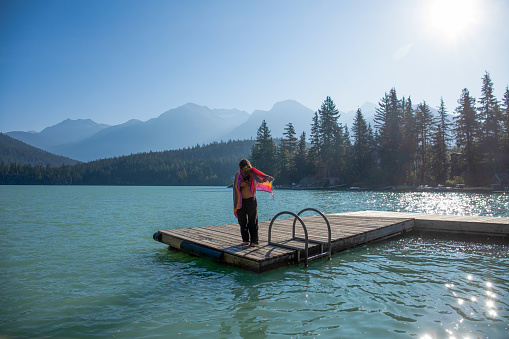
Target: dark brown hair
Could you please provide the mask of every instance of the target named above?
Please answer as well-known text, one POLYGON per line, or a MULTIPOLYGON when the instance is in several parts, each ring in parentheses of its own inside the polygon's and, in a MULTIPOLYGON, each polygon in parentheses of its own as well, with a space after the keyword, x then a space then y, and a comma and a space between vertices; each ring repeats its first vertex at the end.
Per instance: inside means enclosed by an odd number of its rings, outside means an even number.
POLYGON ((239 164, 239 168, 241 169, 247 165, 251 168, 252 167, 250 163, 247 159, 242 159, 239 164))

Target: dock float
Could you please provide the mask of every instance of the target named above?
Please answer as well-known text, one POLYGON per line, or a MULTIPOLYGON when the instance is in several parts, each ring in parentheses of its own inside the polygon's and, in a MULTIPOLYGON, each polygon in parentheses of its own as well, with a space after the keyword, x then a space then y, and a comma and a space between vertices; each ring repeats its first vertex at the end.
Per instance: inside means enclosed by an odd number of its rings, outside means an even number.
POLYGON ((322 257, 329 257, 333 254, 360 246, 400 235, 409 232, 425 232, 470 235, 481 241, 495 237, 505 242, 509 240, 509 218, 460 216, 374 211, 363 211, 324 215, 314 209, 308 209, 316 214, 302 217, 302 213, 281 212, 271 220, 259 222, 259 247, 243 246, 238 224, 232 224, 165 230, 160 230, 154 234, 154 240, 167 244, 171 250, 179 250, 198 256, 259 273, 278 268, 298 264, 307 265, 308 261, 322 257))

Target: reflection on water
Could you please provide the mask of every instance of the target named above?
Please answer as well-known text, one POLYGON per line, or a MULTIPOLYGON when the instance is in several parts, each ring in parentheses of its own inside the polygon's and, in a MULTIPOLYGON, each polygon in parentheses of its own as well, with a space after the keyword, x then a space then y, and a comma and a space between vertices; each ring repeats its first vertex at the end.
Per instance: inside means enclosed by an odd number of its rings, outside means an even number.
POLYGON ((484 194, 448 192, 371 192, 367 191, 359 192, 337 191, 302 191, 280 190, 275 192, 276 198, 272 199, 269 195, 261 193, 259 197, 260 220, 269 220, 276 214, 284 210, 289 210, 295 213, 307 207, 314 207, 327 214, 367 210, 423 213, 434 214, 482 216, 509 217, 509 194, 484 194))
MULTIPOLYGON (((259 274, 236 269, 182 253, 168 251, 165 246, 152 240, 152 233, 159 229, 233 223, 231 190, 218 188, 116 187, 0 187, 0 299, 0 336, 21 337, 83 337, 260 338, 318 337, 323 338, 509 338, 509 245, 428 237, 406 236, 335 254, 331 260, 312 261, 309 268, 295 266, 259 274)), ((276 199, 260 194, 260 208, 265 220, 283 210, 299 211, 311 205, 327 213, 354 211, 362 209, 504 216, 508 217, 508 195, 470 195, 450 193, 314 192, 276 191, 276 199)))
POLYGON ((461 215, 471 215, 498 216, 509 213, 509 200, 505 194, 472 194, 468 195, 464 193, 438 192, 423 192, 421 193, 413 193, 402 195, 396 197, 399 201, 398 205, 401 206, 401 211, 434 214, 461 215))
MULTIPOLYGON (((206 335, 208 328, 216 328, 225 337, 332 337, 347 338, 363 336, 368 338, 391 337, 398 335, 422 338, 507 338, 509 323, 509 263, 508 246, 501 244, 494 245, 410 236, 366 246, 337 255, 330 261, 324 260, 311 263, 310 268, 294 267, 268 272, 260 275, 210 263, 206 260, 173 253, 165 257, 172 275, 178 273, 184 285, 190 282, 204 300, 187 297, 189 304, 177 306, 182 313, 193 312, 198 318, 181 334, 195 336, 206 335), (210 313, 211 307, 219 312, 210 313)), ((165 289, 173 290, 176 283, 167 281, 165 289)), ((180 321, 176 328, 185 328, 180 321)))

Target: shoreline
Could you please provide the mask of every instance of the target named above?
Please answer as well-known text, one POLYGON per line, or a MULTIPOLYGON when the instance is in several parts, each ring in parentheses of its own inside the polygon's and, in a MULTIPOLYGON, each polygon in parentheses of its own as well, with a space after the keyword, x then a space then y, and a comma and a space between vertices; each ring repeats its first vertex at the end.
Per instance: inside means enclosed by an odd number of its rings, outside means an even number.
POLYGON ((383 187, 345 187, 347 186, 340 187, 336 186, 326 187, 314 187, 294 186, 296 187, 288 186, 275 186, 275 189, 280 190, 307 190, 340 191, 357 192, 364 191, 381 192, 379 191, 392 192, 439 192, 474 193, 493 193, 500 194, 509 193, 509 191, 496 191, 488 187, 455 188, 429 187, 425 188, 389 186, 383 187))

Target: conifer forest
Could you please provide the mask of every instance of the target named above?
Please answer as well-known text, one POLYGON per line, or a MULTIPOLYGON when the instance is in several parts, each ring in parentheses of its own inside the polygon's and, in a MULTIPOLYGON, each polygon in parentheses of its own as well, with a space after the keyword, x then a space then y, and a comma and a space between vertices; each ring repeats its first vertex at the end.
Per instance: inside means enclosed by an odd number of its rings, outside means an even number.
POLYGON ((502 98, 496 98, 490 75, 487 71, 482 78, 481 98, 473 98, 468 89, 463 89, 455 107, 447 107, 442 99, 434 115, 428 102, 413 103, 410 97, 399 97, 394 87, 379 100, 373 124, 366 121, 362 111, 358 109, 350 126, 337 123, 340 113, 331 97, 326 97, 321 106, 310 119, 311 132, 309 136, 296 130, 291 121, 285 126, 283 138, 272 138, 269 124, 264 121, 258 129, 256 139, 222 142, 170 151, 142 153, 57 167, 11 162, 0 162, 0 184, 67 184, 92 185, 231 185, 239 160, 247 157, 256 168, 276 178, 274 184, 284 186, 358 186, 367 187, 435 185, 453 186, 459 184, 474 187, 489 186, 495 173, 509 173, 509 90, 507 86, 502 98))

